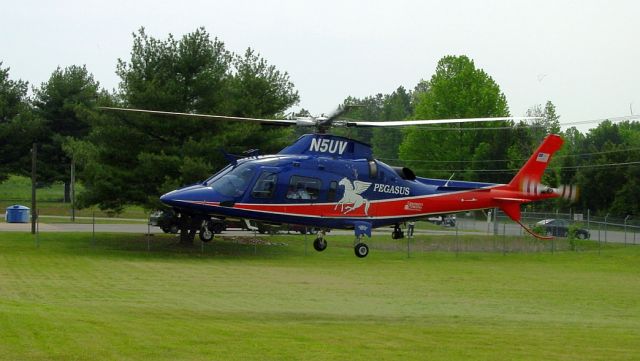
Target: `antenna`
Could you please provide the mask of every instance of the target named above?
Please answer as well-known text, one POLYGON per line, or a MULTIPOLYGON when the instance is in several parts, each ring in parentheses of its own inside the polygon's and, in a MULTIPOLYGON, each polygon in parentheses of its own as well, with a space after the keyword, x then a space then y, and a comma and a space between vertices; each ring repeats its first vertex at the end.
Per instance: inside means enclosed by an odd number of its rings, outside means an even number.
POLYGON ((449 178, 444 185, 444 187, 447 187, 449 183, 452 179, 454 177, 455 173, 452 173, 452 174, 449 178))

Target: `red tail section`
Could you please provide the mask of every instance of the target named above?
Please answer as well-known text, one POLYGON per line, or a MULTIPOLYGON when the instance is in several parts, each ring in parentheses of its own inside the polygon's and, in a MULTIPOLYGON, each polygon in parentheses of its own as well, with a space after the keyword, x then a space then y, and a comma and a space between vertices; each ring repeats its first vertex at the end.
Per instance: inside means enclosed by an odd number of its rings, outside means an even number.
POLYGON ((505 196, 501 196, 493 198, 497 205, 513 220, 519 224, 529 233, 538 238, 545 239, 553 238, 538 235, 523 224, 521 222, 521 204, 532 200, 528 195, 535 195, 539 196, 543 189, 540 183, 543 174, 551 160, 553 154, 561 148, 563 141, 561 137, 554 134, 547 136, 521 169, 505 188, 512 194, 505 196))
POLYGON ((524 181, 528 180, 533 183, 540 183, 541 178, 551 159, 554 153, 560 149, 563 143, 562 139, 559 135, 551 134, 546 137, 538 148, 516 175, 509 183, 510 187, 520 189, 524 181))

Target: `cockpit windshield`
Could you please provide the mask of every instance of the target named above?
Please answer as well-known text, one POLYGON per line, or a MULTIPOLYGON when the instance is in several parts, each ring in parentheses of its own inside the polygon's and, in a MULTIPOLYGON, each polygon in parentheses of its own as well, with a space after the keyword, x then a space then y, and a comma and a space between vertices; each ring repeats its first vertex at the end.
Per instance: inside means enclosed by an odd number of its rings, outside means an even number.
POLYGON ((232 165, 227 165, 222 169, 204 181, 203 180, 203 185, 207 186, 211 186, 213 182, 220 178, 225 174, 227 173, 233 168, 232 165))
POLYGON ((221 172, 219 173, 219 177, 214 176, 207 181, 206 185, 211 187, 216 192, 229 197, 239 197, 246 191, 252 178, 256 171, 257 166, 255 164, 245 163, 236 167, 225 173, 221 172))

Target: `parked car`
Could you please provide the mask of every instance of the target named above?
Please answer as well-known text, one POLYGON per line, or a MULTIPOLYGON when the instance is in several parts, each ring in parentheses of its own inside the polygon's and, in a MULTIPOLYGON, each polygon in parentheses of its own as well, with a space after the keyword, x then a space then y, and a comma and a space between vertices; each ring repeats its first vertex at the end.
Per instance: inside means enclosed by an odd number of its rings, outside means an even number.
POLYGON ((450 215, 439 215, 431 216, 427 218, 428 221, 437 225, 449 226, 450 227, 455 227, 456 223, 456 217, 455 213, 450 215))
MULTIPOLYGON (((570 224, 567 220, 557 219, 546 219, 535 223, 539 226, 542 227, 545 234, 549 236, 568 237, 570 224)), ((576 238, 581 239, 590 239, 590 234, 588 230, 580 228, 577 228, 575 232, 576 238)))

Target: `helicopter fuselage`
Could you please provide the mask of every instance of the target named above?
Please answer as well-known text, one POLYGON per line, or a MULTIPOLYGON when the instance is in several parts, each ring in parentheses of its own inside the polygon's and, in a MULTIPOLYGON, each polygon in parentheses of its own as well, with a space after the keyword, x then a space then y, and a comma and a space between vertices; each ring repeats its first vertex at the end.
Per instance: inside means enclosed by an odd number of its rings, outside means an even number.
POLYGON ((322 229, 354 229, 370 236, 371 229, 383 226, 394 225, 432 215, 502 206, 512 200, 523 202, 553 197, 552 193, 538 194, 522 199, 522 192, 518 189, 505 184, 498 184, 436 179, 416 177, 410 169, 390 166, 373 158, 370 147, 363 143, 338 136, 323 134, 307 134, 277 154, 239 159, 202 183, 175 190, 162 196, 161 201, 179 211, 185 213, 249 219, 277 223, 297 224, 322 229))

